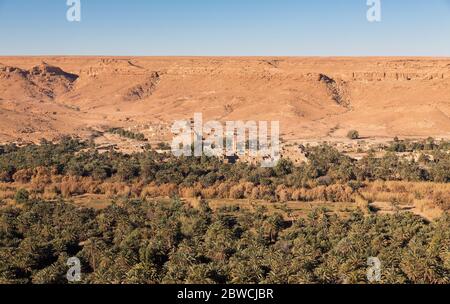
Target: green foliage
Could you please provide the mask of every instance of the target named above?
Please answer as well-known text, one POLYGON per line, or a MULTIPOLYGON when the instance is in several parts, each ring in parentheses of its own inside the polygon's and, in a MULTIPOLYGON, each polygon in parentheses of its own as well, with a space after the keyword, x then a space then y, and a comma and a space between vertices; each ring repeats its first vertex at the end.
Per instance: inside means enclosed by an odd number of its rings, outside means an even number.
MULTIPOLYGON (((400 157, 392 151, 380 158, 371 153, 358 162, 326 144, 304 148, 309 162, 295 167, 290 160, 281 159, 275 168, 260 168, 260 166, 243 163, 234 164, 226 164, 218 158, 210 157, 175 157, 170 154, 159 154, 154 151, 146 151, 130 155, 114 152, 100 153, 83 142, 71 139, 64 139, 60 144, 44 142, 40 145, 32 145, 20 148, 12 145, 2 147, 3 152, 0 156, 0 182, 13 182, 14 174, 19 170, 45 167, 55 174, 91 177, 99 181, 104 181, 110 178, 128 182, 136 179, 159 184, 169 183, 186 186, 192 186, 199 183, 205 187, 209 187, 224 181, 235 182, 247 181, 257 185, 274 186, 283 185, 291 187, 305 187, 312 184, 330 185, 336 183, 345 183, 350 181, 361 182, 377 180, 392 180, 450 182, 450 155, 446 149, 445 142, 435 143, 428 140, 428 148, 434 149, 421 157, 418 162, 400 157)), ((388 150, 404 150, 398 147, 400 141, 388 150)), ((425 149, 426 144, 415 148, 425 149)), ((414 148, 408 144, 406 150, 414 148)))
POLYGON ((396 137, 390 144, 387 148, 388 151, 400 153, 406 152, 423 151, 450 151, 450 141, 445 141, 437 142, 434 138, 429 138, 425 140, 418 141, 406 140, 401 140, 396 137))
MULTIPOLYGON (((68 203, 30 200, 30 194, 25 190, 19 190, 14 197, 21 207, 9 207, 0 203, 0 283, 65 283, 66 264, 67 258, 76 256, 83 262, 83 283, 366 283, 367 257, 379 257, 383 263, 382 283, 450 283, 450 219, 447 214, 435 223, 427 223, 415 216, 408 214, 366 216, 357 212, 349 218, 339 218, 323 210, 315 210, 305 219, 287 223, 279 214, 268 214, 262 207, 253 212, 230 206, 213 212, 204 200, 196 210, 175 199, 170 203, 138 201, 129 201, 97 211, 76 207, 68 203)), ((263 168, 245 163, 225 164, 219 158, 203 157, 175 157, 150 151, 127 155, 113 151, 101 154, 88 144, 74 139, 66 138, 57 144, 42 141, 40 145, 21 147, 10 145, 0 147, 0 181, 12 182, 26 170, 33 174, 44 169, 52 174, 91 177, 96 181, 121 181, 135 186, 153 182, 159 185, 169 183, 184 186, 212 187, 227 182, 239 185, 248 182, 265 187, 264 199, 271 200, 276 196, 276 189, 286 187, 312 188, 318 185, 346 184, 356 193, 368 180, 396 180, 450 182, 450 158, 448 143, 431 139, 418 143, 403 142, 397 139, 388 153, 380 158, 371 153, 358 162, 326 144, 304 148, 309 161, 297 167, 289 160, 281 159, 275 168, 263 168), (400 157, 395 152, 404 151, 424 151, 418 162, 400 157)), ((434 197, 434 204, 448 210, 445 192, 434 197)), ((246 191, 243 187, 235 191, 236 196, 241 196, 246 191)), ((326 196, 333 202, 333 191, 327 189, 326 196)), ((392 205, 397 206, 399 201, 393 200, 392 205)))
POLYGON ((133 131, 128 131, 122 128, 112 128, 108 130, 108 133, 115 134, 125 138, 127 138, 140 141, 147 141, 144 134, 140 133, 132 132, 133 131))
POLYGON ((282 177, 288 175, 292 173, 294 168, 294 163, 293 165, 292 161, 285 159, 280 159, 274 169, 275 173, 278 177, 282 177))
POLYGON ((160 150, 165 151, 169 151, 171 150, 171 146, 167 143, 163 142, 161 142, 157 144, 157 149, 160 150))
POLYGON ((352 140, 356 140, 360 138, 360 135, 358 131, 356 130, 350 130, 347 134, 347 138, 351 139, 352 140))
POLYGON ((0 282, 13 283, 65 283, 66 263, 69 257, 77 257, 82 261, 83 283, 275 283, 367 283, 367 257, 379 257, 383 264, 382 283, 450 283, 450 262, 449 258, 450 238, 450 219, 447 215, 434 223, 427 223, 415 216, 406 214, 371 216, 367 217, 355 212, 349 219, 338 218, 322 209, 314 210, 307 218, 287 223, 280 215, 267 213, 261 208, 255 211, 235 210, 212 211, 204 201, 196 210, 174 199, 171 204, 139 201, 129 201, 120 206, 113 205, 101 211, 79 208, 61 202, 53 203, 41 202, 19 208, 0 208, 0 282))
POLYGON ((28 202, 30 196, 28 191, 24 189, 19 189, 16 193, 14 197, 15 201, 19 204, 24 204, 28 202))

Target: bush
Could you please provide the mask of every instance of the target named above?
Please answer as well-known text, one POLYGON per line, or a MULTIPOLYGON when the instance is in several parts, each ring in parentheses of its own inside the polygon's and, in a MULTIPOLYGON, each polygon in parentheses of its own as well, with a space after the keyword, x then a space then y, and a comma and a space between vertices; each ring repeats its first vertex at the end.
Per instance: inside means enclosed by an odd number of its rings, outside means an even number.
POLYGON ((278 177, 282 177, 291 174, 293 171, 294 164, 290 160, 286 159, 283 159, 279 160, 275 168, 274 169, 275 173, 278 177))
POLYGON ((356 140, 360 138, 360 136, 359 132, 355 130, 352 130, 348 132, 347 137, 348 138, 352 140, 356 140))
POLYGON ((24 204, 28 202, 29 198, 29 192, 27 190, 23 189, 19 189, 16 193, 14 198, 15 200, 18 204, 24 204))
POLYGON ((165 151, 169 151, 171 150, 171 146, 167 143, 163 142, 161 142, 157 144, 157 149, 160 150, 165 151))

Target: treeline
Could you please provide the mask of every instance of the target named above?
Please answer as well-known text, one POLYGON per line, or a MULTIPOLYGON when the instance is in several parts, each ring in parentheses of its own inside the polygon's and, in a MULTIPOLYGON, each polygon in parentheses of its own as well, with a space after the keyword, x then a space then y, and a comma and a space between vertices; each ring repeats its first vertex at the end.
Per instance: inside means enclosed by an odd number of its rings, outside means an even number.
POLYGON ((56 175, 66 175, 82 177, 91 177, 95 180, 104 181, 110 179, 126 182, 139 180, 145 183, 172 184, 191 187, 199 183, 205 188, 224 182, 250 182, 256 185, 277 187, 281 185, 297 188, 310 188, 320 185, 328 186, 337 183, 347 183, 353 188, 364 182, 378 180, 391 181, 430 181, 447 184, 450 180, 450 151, 441 148, 422 153, 418 160, 403 158, 392 152, 387 152, 381 159, 371 153, 361 160, 357 161, 341 153, 334 148, 326 144, 316 147, 306 147, 307 162, 297 167, 289 160, 283 159, 273 168, 261 168, 260 166, 240 163, 234 165, 223 163, 219 158, 199 157, 174 157, 169 154, 159 154, 154 151, 147 151, 130 155, 126 155, 112 151, 100 155, 92 145, 72 139, 65 139, 59 144, 44 142, 40 145, 33 145, 20 148, 12 145, 0 147, 0 182, 12 182, 19 177, 24 180, 30 179, 35 169, 42 167, 52 171, 56 175))
POLYGON ((431 137, 425 140, 418 141, 408 140, 401 140, 396 137, 392 143, 387 147, 387 150, 394 152, 402 153, 406 152, 427 151, 434 151, 438 150, 449 151, 450 149, 450 141, 444 141, 438 142, 431 137))
POLYGON ((141 141, 147 141, 147 140, 144 134, 136 132, 129 131, 122 128, 112 128, 108 130, 108 133, 115 134, 125 138, 141 141))
POLYGON ((25 199, 20 207, 0 207, 0 283, 66 283, 67 261, 70 257, 76 257, 81 261, 82 269, 81 283, 139 283, 143 284, 170 283, 287 283, 295 284, 312 283, 367 283, 367 260, 371 257, 378 257, 382 263, 380 283, 423 283, 450 284, 450 219, 447 215, 433 223, 427 223, 418 217, 408 214, 369 216, 356 212, 346 219, 331 215, 322 209, 314 210, 307 218, 292 222, 285 222, 281 215, 268 213, 262 208, 252 211, 223 209, 212 212, 207 203, 201 202, 198 208, 193 208, 177 200, 168 203, 129 201, 121 205, 113 205, 101 211, 79 208, 63 202, 50 203, 25 199))

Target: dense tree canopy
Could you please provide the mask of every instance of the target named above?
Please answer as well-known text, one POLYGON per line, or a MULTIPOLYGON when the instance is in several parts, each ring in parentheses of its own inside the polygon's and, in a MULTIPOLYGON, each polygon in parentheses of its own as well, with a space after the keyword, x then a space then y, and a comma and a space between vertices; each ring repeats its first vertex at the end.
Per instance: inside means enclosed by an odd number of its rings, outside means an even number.
MULTIPOLYGON (((174 157, 169 154, 159 154, 154 151, 148 151, 131 155, 126 155, 113 151, 101 154, 93 147, 77 140, 66 138, 61 143, 55 144, 44 141, 41 145, 33 145, 20 148, 13 145, 3 146, 0 150, 0 180, 5 182, 14 181, 13 175, 20 170, 41 167, 51 168, 54 173, 78 176, 91 176, 96 179, 103 180, 113 177, 125 181, 135 179, 141 179, 149 182, 182 184, 191 186, 198 182, 205 186, 224 180, 231 181, 248 181, 256 184, 296 186, 303 186, 312 181, 329 184, 339 182, 378 180, 431 181, 446 183, 450 181, 450 157, 447 141, 440 144, 428 142, 420 144, 408 143, 408 150, 420 152, 428 151, 429 156, 422 155, 419 162, 409 159, 402 158, 393 152, 387 154, 380 158, 371 153, 358 162, 326 144, 306 148, 307 163, 295 168, 290 161, 284 159, 274 168, 261 168, 256 165, 241 163, 235 165, 223 163, 220 159, 205 157, 174 157)), ((393 146, 400 143, 394 141, 393 146)))
POLYGON ((69 257, 78 257, 82 262, 82 282, 91 283, 367 283, 367 257, 378 257, 382 262, 382 283, 450 283, 450 217, 444 216, 439 221, 430 224, 413 215, 366 216, 356 212, 346 219, 332 215, 321 209, 312 212, 308 218, 286 223, 280 215, 267 213, 261 208, 255 211, 236 210, 232 212, 226 209, 213 212, 204 201, 195 209, 175 200, 170 203, 130 201, 122 205, 113 205, 101 211, 79 208, 63 202, 53 203, 30 201, 19 208, 0 208, 0 283, 64 283, 67 270, 66 262, 69 257))
MULTIPOLYGON (((196 209, 175 198, 180 192, 191 191, 190 197, 203 196, 238 199, 252 198, 270 201, 296 201, 359 202, 369 205, 360 192, 363 184, 372 181, 431 181, 445 183, 450 182, 450 158, 448 142, 437 143, 431 139, 421 143, 394 141, 386 154, 377 157, 372 153, 357 161, 326 144, 305 148, 307 162, 297 166, 284 158, 273 168, 264 168, 246 163, 226 164, 219 159, 206 157, 178 158, 151 150, 130 155, 114 152, 100 153, 89 143, 67 138, 57 144, 44 141, 39 145, 20 147, 10 145, 0 146, 0 181, 8 187, 13 183, 20 185, 34 184, 27 189, 17 188, 13 194, 14 204, 0 203, 0 283, 66 283, 67 261, 70 257, 78 257, 82 263, 83 283, 367 283, 367 258, 378 257, 382 263, 382 283, 450 283, 450 218, 446 212, 439 220, 428 222, 411 214, 398 212, 392 215, 377 215, 353 211, 349 217, 334 215, 324 209, 316 209, 305 219, 291 220, 257 206, 251 211, 228 206, 213 212, 204 200, 196 209), (113 183, 125 188, 124 200, 100 210, 82 208, 62 199, 84 193, 96 193, 113 183), (35 195, 38 191, 43 195, 48 191, 58 192, 56 197, 49 201, 35 195), (401 157, 400 151, 421 153, 419 160, 401 157), (172 196, 172 203, 155 200, 160 196, 172 196), (81 185, 90 190, 80 190, 81 185), (138 195, 129 195, 134 190, 138 195), (156 196, 148 195, 152 190, 156 196)), ((440 191, 417 190, 415 194, 418 200, 428 195, 435 205, 445 211, 450 209, 448 193, 440 191)), ((399 197, 392 197, 392 204, 397 205, 399 197)), ((406 187, 401 192, 409 199, 406 187)))

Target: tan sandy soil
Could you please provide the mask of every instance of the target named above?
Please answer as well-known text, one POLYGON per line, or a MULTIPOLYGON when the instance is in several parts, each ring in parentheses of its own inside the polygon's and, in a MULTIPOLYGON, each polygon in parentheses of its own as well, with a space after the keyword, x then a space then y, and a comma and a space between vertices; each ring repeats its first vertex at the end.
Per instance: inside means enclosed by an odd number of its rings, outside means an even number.
POLYGON ((423 204, 423 202, 418 201, 411 205, 403 205, 396 207, 391 204, 392 203, 386 202, 375 202, 371 204, 371 207, 375 209, 377 214, 394 214, 398 212, 401 213, 410 212, 419 216, 429 221, 433 221, 442 217, 444 213, 441 209, 430 204, 423 204))
POLYGON ((206 120, 280 120, 284 140, 327 140, 342 141, 349 129, 358 129, 361 135, 369 140, 391 139, 395 136, 450 138, 450 59, 440 58, 252 58, 141 57, 135 58, 115 57, 0 57, 0 141, 37 141, 42 138, 54 139, 67 134, 87 137, 95 130, 105 130, 110 127, 124 127, 144 133, 150 141, 170 138, 168 131, 174 120, 191 118, 195 112, 201 112, 206 120))

